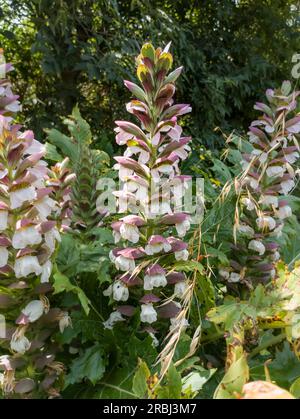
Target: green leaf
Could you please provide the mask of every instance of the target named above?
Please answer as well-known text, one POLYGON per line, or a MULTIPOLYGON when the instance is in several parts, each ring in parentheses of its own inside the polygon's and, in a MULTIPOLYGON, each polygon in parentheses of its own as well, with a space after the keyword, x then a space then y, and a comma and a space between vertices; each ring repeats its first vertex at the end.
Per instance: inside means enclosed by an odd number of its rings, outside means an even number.
POLYGON ((230 367, 224 376, 222 380, 216 390, 214 395, 214 399, 232 399, 236 398, 234 393, 241 393, 244 385, 249 379, 249 370, 245 354, 234 363, 230 367))
POLYGON ((196 287, 195 291, 200 305, 204 307, 205 307, 205 313, 210 309, 215 306, 215 289, 209 277, 198 274, 197 277, 196 287))
POLYGON ((212 375, 218 370, 214 369, 207 370, 199 366, 197 366, 197 371, 193 371, 189 373, 189 374, 182 378, 182 391, 185 393, 191 393, 195 395, 202 389, 204 385, 212 376, 212 375))
POLYGON ((132 369, 128 366, 124 366, 123 368, 112 368, 107 375, 107 380, 105 376, 98 387, 97 385, 97 391, 95 391, 95 397, 99 399, 134 399, 138 397, 132 392, 132 386, 133 378, 136 368, 132 369))
POLYGON ((182 398, 181 395, 182 386, 181 377, 180 373, 177 371, 173 363, 172 363, 169 368, 165 378, 164 383, 157 387, 156 390, 157 398, 160 399, 178 399, 182 398))
POLYGON ((290 394, 291 392, 293 396, 299 399, 300 397, 300 378, 297 378, 293 383, 290 388, 290 394))
POLYGON ((87 315, 88 315, 90 310, 89 305, 90 307, 90 301, 85 294, 83 290, 79 287, 74 285, 70 282, 69 278, 57 271, 53 276, 54 278, 54 294, 57 294, 65 291, 68 292, 72 292, 76 293, 83 308, 86 314, 87 315))
POLYGON ((201 273, 204 271, 204 268, 202 264, 198 262, 190 260, 186 261, 180 261, 175 263, 174 266, 175 270, 178 271, 190 272, 197 271, 201 273))
POLYGON ((181 391, 182 387, 181 376, 179 372, 176 369, 173 363, 172 363, 169 368, 167 375, 168 385, 169 395, 168 399, 180 399, 181 397, 181 391))
POLYGON ((228 265, 229 262, 227 257, 226 254, 218 249, 212 248, 213 247, 208 247, 206 250, 206 251, 209 256, 216 257, 222 265, 228 265))
POLYGON ((241 301, 237 301, 231 298, 227 298, 224 304, 220 306, 212 308, 207 314, 208 319, 215 324, 220 324, 224 322, 225 330, 230 330, 237 323, 241 321, 244 317, 256 318, 256 309, 252 306, 246 302, 241 301))
POLYGON ((176 69, 169 74, 164 81, 163 85, 170 83, 174 83, 180 75, 182 71, 182 67, 180 67, 176 69))
POLYGON ((106 360, 104 355, 104 351, 100 344, 95 344, 95 345, 83 351, 81 355, 76 359, 72 362, 69 375, 67 374, 65 387, 71 384, 74 384, 80 382, 86 378, 94 385, 103 377, 105 370, 106 360))
POLYGON ((46 153, 46 159, 54 162, 58 162, 63 160, 63 158, 58 152, 56 148, 53 144, 51 144, 48 142, 45 143, 46 153))
POLYGON ((274 360, 268 366, 272 380, 275 380, 276 384, 284 388, 288 389, 295 380, 300 377, 300 362, 296 356, 291 350, 288 342, 284 342, 282 351, 278 351, 274 360))
POLYGON ((139 363, 138 368, 134 376, 132 389, 134 394, 136 394, 138 398, 143 399, 147 397, 145 397, 147 394, 148 390, 148 386, 147 381, 149 378, 151 374, 149 369, 147 365, 144 361, 140 360, 139 359, 139 363))
POLYGON ((76 162, 78 158, 78 147, 76 144, 72 143, 69 137, 63 134, 59 131, 55 129, 51 129, 46 131, 48 135, 48 141, 53 145, 60 149, 62 153, 65 157, 69 157, 72 163, 76 162))

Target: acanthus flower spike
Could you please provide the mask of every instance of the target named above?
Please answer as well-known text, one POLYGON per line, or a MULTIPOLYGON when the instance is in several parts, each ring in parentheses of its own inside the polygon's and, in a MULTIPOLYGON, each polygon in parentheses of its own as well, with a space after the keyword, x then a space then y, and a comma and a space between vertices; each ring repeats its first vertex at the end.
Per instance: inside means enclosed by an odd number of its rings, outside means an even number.
MULTIPOLYGON (((14 114, 21 109, 16 96, 12 94, 10 82, 3 78, 0 82, 0 274, 2 282, 0 297, 8 297, 3 313, 8 320, 6 327, 10 332, 1 342, 1 349, 7 352, 7 358, 15 365, 10 386, 3 389, 4 393, 12 392, 17 393, 28 372, 28 365, 32 368, 38 358, 47 356, 50 345, 52 331, 43 334, 43 321, 49 310, 60 314, 60 309, 50 309, 50 304, 46 294, 50 295, 52 288, 50 281, 54 263, 55 251, 60 240, 62 221, 66 219, 65 205, 60 198, 65 189, 62 179, 57 177, 53 183, 54 172, 48 166, 44 158, 46 151, 45 146, 35 139, 33 132, 29 130, 22 132, 22 127, 13 123, 14 114), (16 358, 22 362, 16 363, 16 358)), ((40 369, 37 374, 33 369, 31 375, 47 378, 48 371, 40 369)), ((33 384, 28 391, 39 390, 34 380, 30 379, 33 384)), ((55 326, 59 327, 59 315, 55 326)), ((46 392, 51 390, 50 386, 45 388, 46 392)), ((55 385, 56 378, 51 385, 55 385)))
MULTIPOLYGON (((173 57, 169 51, 170 43, 163 49, 159 48, 155 49, 151 43, 145 43, 137 59, 137 76, 142 86, 127 80, 123 82, 134 97, 126 106, 128 112, 137 118, 139 125, 126 121, 116 121, 116 144, 127 147, 123 156, 114 157, 117 162, 115 169, 119 171, 119 178, 122 182, 122 189, 114 193, 118 200, 118 207, 124 209, 126 201, 128 205, 124 215, 111 223, 116 244, 122 242, 124 247, 115 249, 110 253, 110 257, 116 268, 124 274, 116 279, 103 293, 116 301, 126 301, 140 308, 140 322, 151 324, 172 317, 163 315, 167 309, 159 310, 159 302, 166 298, 180 300, 188 287, 187 279, 184 274, 174 271, 174 264, 188 259, 189 255, 186 244, 182 239, 190 228, 191 219, 189 214, 176 211, 178 201, 184 194, 190 177, 181 175, 179 167, 180 162, 186 159, 190 151, 190 137, 183 136, 183 130, 178 121, 180 117, 191 111, 189 104, 174 104, 174 97, 176 89, 175 82, 182 71, 182 67, 170 72, 173 62, 173 57)), ((108 328, 125 321, 120 305, 117 311, 113 312, 104 325, 108 328)), ((180 309, 175 304, 176 314, 180 309)), ((171 308, 172 304, 165 307, 171 308)))
POLYGON ((254 109, 262 112, 262 116, 251 123, 248 134, 249 140, 253 147, 251 153, 244 154, 242 165, 245 172, 238 181, 238 215, 235 225, 236 239, 235 253, 228 267, 221 267, 219 272, 223 280, 233 283, 238 287, 242 285, 250 289, 259 283, 268 283, 276 274, 276 263, 280 257, 278 250, 279 245, 273 241, 280 237, 286 219, 292 216, 292 209, 284 197, 289 194, 295 185, 295 173, 293 167, 300 157, 298 139, 300 132, 300 115, 294 116, 298 96, 300 92, 292 91, 290 82, 284 82, 280 89, 274 90, 269 89, 266 93, 268 104, 256 103, 254 109))

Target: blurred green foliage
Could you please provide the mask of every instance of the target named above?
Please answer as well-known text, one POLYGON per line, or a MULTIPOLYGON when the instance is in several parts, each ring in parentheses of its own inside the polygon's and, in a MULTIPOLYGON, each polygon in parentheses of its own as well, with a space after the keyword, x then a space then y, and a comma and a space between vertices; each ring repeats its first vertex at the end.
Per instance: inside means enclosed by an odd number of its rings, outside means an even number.
POLYGON ((99 148, 111 154, 113 150, 113 120, 121 118, 128 95, 121 82, 133 73, 134 57, 145 40, 150 39, 155 44, 164 44, 171 40, 176 54, 176 63, 184 66, 185 70, 178 87, 178 99, 188 100, 193 105, 193 114, 187 122, 195 142, 199 142, 211 148, 219 148, 223 143, 221 132, 229 133, 234 128, 240 130, 245 129, 252 118, 252 106, 258 94, 290 77, 292 55, 300 51, 299 24, 299 2, 291 0, 180 0, 176 1, 162 0, 0 0, 0 45, 5 49, 8 60, 16 63, 17 71, 13 76, 24 102, 24 118, 40 139, 44 136, 43 129, 63 125, 59 115, 69 115, 76 103, 92 128, 93 140, 99 148))

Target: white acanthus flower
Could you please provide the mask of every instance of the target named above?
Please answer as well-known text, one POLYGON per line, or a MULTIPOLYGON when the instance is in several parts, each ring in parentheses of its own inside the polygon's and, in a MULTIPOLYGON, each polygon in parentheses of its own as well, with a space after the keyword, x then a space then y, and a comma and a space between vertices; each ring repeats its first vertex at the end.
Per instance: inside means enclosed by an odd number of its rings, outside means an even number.
POLYGON ((228 282, 232 283, 236 283, 240 281, 241 277, 241 275, 237 273, 233 272, 230 275, 229 280, 228 278, 228 282))
POLYGON ((159 345, 159 340, 158 340, 153 332, 148 332, 149 335, 152 339, 152 346, 154 347, 158 347, 159 345))
POLYGON ((245 178, 245 182, 249 184, 252 189, 256 190, 258 188, 259 184, 258 180, 250 176, 248 176, 245 178))
POLYGON ((240 224, 237 229, 240 234, 245 235, 245 236, 250 238, 254 236, 254 232, 255 233, 253 228, 245 224, 240 224))
POLYGON ((115 244, 119 242, 121 239, 121 235, 119 231, 115 230, 113 230, 112 233, 114 238, 114 242, 115 244))
POLYGON ((1 268, 7 265, 8 261, 9 253, 6 247, 0 246, 0 268, 1 268))
POLYGON ((14 113, 18 112, 21 108, 20 102, 17 100, 13 101, 13 102, 6 105, 5 108, 7 110, 14 113))
POLYGON ((282 177, 285 171, 284 167, 280 166, 271 166, 267 168, 266 172, 268 177, 282 177))
POLYGON ((268 158, 268 153, 264 152, 262 152, 262 151, 258 149, 255 149, 250 153, 254 156, 260 157, 258 159, 261 164, 262 162, 262 164, 266 162, 268 158))
POLYGON ((299 153, 297 152, 291 152, 293 153, 285 154, 285 158, 286 160, 289 164, 293 164, 297 161, 299 157, 299 153))
POLYGON ((251 199, 244 197, 246 198, 242 198, 241 201, 242 204, 245 205, 247 210, 250 211, 254 210, 256 208, 254 203, 251 199))
POLYGON ((45 145, 34 139, 33 139, 29 147, 25 150, 25 154, 29 154, 44 153, 46 150, 45 145))
POLYGON ((272 237, 276 237, 277 238, 281 237, 282 234, 283 224, 281 224, 273 230, 271 234, 270 232, 270 236, 272 237))
POLYGON ((188 250, 184 249, 179 251, 178 251, 174 253, 175 257, 176 260, 179 261, 187 261, 189 257, 189 253, 188 250))
POLYGON ((275 226, 276 228, 276 223, 275 219, 270 216, 261 216, 256 219, 256 223, 259 229, 263 229, 262 230, 267 228, 270 230, 274 230, 275 226))
POLYGON ((295 183, 291 178, 280 183, 281 190, 280 191, 281 194, 286 195, 294 188, 295 184, 295 183))
POLYGON ((109 253, 109 257, 112 263, 113 262, 114 263, 116 259, 116 257, 112 249, 109 253))
POLYGON ((132 242, 133 243, 137 243, 139 240, 140 235, 139 234, 139 230, 137 226, 132 224, 126 223, 122 223, 120 228, 120 232, 121 236, 124 240, 128 240, 132 242))
POLYGON ((133 170, 125 168, 124 166, 117 164, 116 163, 113 167, 114 169, 119 170, 119 176, 120 180, 125 181, 133 174, 133 170))
POLYGON ((112 330, 114 326, 117 322, 120 322, 125 321, 125 317, 124 319, 122 315, 119 311, 115 311, 111 313, 108 319, 104 322, 103 323, 104 328, 107 329, 112 330))
POLYGON ((185 236, 187 231, 190 229, 190 219, 188 218, 182 222, 175 225, 179 238, 180 236, 181 238, 185 236))
POLYGON ((259 157, 259 160, 261 164, 263 164, 267 161, 268 157, 268 153, 262 152, 259 157))
POLYGON ((177 297, 182 298, 185 294, 189 286, 187 281, 180 281, 176 283, 174 287, 174 293, 177 297))
POLYGON ((21 207, 25 201, 31 201, 36 199, 36 191, 34 187, 32 186, 28 186, 28 187, 20 189, 15 190, 10 192, 10 197, 11 209, 15 209, 21 207))
POLYGON ((23 249, 27 247, 28 246, 33 246, 41 243, 42 239, 41 235, 35 226, 28 226, 21 228, 18 230, 16 230, 12 238, 12 246, 16 249, 23 249))
POLYGON ((271 259, 275 262, 279 260, 280 258, 280 253, 277 251, 275 252, 271 255, 271 259))
POLYGON ((141 307, 141 312, 140 316, 141 322, 148 323, 150 324, 156 321, 157 321, 157 313, 152 304, 148 303, 150 304, 142 304, 141 307))
POLYGON ((132 155, 139 154, 138 161, 139 164, 144 164, 148 163, 150 155, 150 153, 140 147, 136 146, 129 146, 126 150, 124 154, 125 157, 131 157, 132 155))
POLYGON ((157 274, 155 275, 145 275, 144 280, 144 289, 147 290, 151 290, 155 287, 165 287, 167 284, 167 280, 164 274, 157 274))
POLYGON ((168 242, 158 242, 160 243, 148 244, 145 247, 145 253, 148 255, 153 255, 159 253, 163 251, 167 253, 167 252, 171 251, 172 247, 171 246, 168 242))
POLYGON ((246 134, 248 134, 250 143, 258 143, 259 141, 259 137, 252 132, 250 131, 246 134))
POLYGON ((283 205, 285 206, 280 207, 277 212, 277 215, 280 219, 284 219, 292 216, 292 210, 290 206, 288 205, 283 205))
POLYGON ((2 170, 1 168, 0 170, 0 179, 2 179, 8 174, 8 170, 6 169, 2 170))
POLYGON ((120 255, 118 256, 117 256, 114 262, 117 269, 122 271, 127 272, 125 271, 133 272, 135 268, 135 263, 134 259, 128 258, 121 255, 120 255))
POLYGON ((47 196, 46 196, 41 199, 36 201, 34 204, 34 205, 37 209, 42 220, 45 221, 46 221, 48 216, 56 209, 58 209, 58 205, 57 204, 54 200, 47 196))
POLYGON ((170 199, 168 198, 161 197, 160 199, 156 199, 152 198, 150 207, 150 211, 149 218, 154 218, 155 215, 161 215, 169 213, 173 212, 172 211, 170 205, 170 199))
POLYGON ((26 330, 25 328, 18 328, 14 333, 11 339, 10 343, 10 347, 12 351, 20 354, 24 354, 26 352, 30 349, 31 344, 27 337, 24 334, 26 330))
POLYGON ((189 326, 189 322, 188 321, 185 317, 179 318, 175 317, 177 318, 171 318, 170 321, 170 327, 169 329, 172 333, 172 331, 180 329, 182 331, 183 331, 189 326))
POLYGON ((227 280, 228 278, 229 280, 230 273, 228 269, 224 268, 220 268, 218 272, 219 272, 219 275, 223 278, 227 280))
POLYGON ((55 250, 56 246, 56 241, 59 242, 61 242, 61 237, 59 231, 56 229, 58 228, 53 228, 44 234, 45 242, 45 243, 52 254, 55 250))
POLYGON ((112 290, 112 285, 109 285, 109 287, 103 291, 103 295, 109 297, 111 296, 113 291, 112 290))
POLYGON ((66 328, 72 326, 72 322, 70 316, 69 317, 68 312, 63 312, 61 316, 60 315, 59 324, 59 328, 61 333, 63 333, 66 328))
POLYGON ((260 198, 259 203, 263 205, 271 205, 275 207, 276 209, 278 206, 278 198, 276 196, 270 195, 265 195, 260 198))
POLYGON ((113 299, 116 301, 127 301, 129 297, 129 291, 127 286, 121 281, 117 281, 119 280, 115 281, 112 287, 112 291, 113 299))
POLYGON ((48 282, 51 275, 52 269, 52 262, 49 260, 48 260, 41 266, 42 270, 41 279, 40 278, 41 283, 45 283, 48 282))
POLYGON ((16 259, 14 267, 15 274, 17 279, 18 278, 26 277, 30 274, 40 275, 42 272, 42 268, 39 263, 38 258, 35 256, 30 255, 26 255, 16 259))
POLYGON ((257 240, 252 240, 249 242, 248 249, 252 250, 256 252, 261 256, 265 253, 265 249, 266 250, 264 245, 261 241, 257 240))
POLYGON ((28 321, 31 323, 32 323, 39 319, 43 314, 45 309, 44 305, 41 300, 32 300, 31 302, 27 304, 27 305, 22 311, 23 314, 28 317, 28 321))
POLYGON ((8 223, 8 211, 4 210, 1 210, 0 208, 0 231, 6 230, 8 223))

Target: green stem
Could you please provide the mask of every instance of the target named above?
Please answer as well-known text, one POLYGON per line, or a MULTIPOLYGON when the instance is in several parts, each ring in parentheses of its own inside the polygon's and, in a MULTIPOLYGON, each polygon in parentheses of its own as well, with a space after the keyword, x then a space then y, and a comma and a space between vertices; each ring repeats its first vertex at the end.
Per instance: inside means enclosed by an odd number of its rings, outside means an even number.
POLYGON ((267 349, 268 347, 273 346, 279 343, 286 338, 286 334, 285 333, 281 333, 281 334, 271 338, 262 344, 257 347, 248 355, 248 359, 250 359, 254 357, 254 356, 258 354, 263 350, 267 349))

